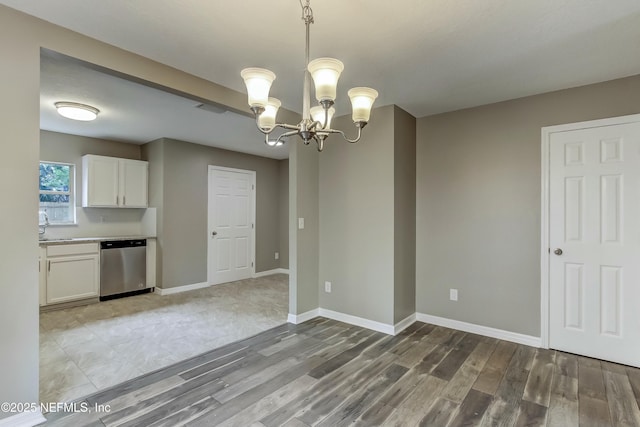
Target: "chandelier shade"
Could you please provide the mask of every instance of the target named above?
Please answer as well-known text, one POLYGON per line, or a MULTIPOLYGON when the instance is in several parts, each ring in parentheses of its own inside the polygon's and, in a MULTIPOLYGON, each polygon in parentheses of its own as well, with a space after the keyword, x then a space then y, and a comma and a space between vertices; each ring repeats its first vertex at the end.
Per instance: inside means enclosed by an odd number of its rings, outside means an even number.
POLYGON ((334 107, 337 94, 337 84, 344 67, 343 63, 337 59, 324 57, 309 62, 310 26, 314 21, 313 11, 310 6, 310 0, 300 0, 302 8, 302 18, 306 27, 305 64, 303 89, 302 120, 297 124, 277 123, 277 113, 281 104, 279 100, 269 97, 271 86, 276 77, 275 73, 262 68, 245 68, 240 73, 246 85, 249 105, 255 117, 257 127, 265 136, 265 142, 269 147, 281 146, 287 137, 299 136, 305 144, 315 141, 319 152, 323 150, 325 139, 332 134, 340 134, 347 142, 354 143, 361 139, 363 129, 369 121, 373 104, 378 95, 376 90, 364 87, 353 88, 348 92, 352 106, 352 116, 358 135, 352 140, 341 130, 331 128, 331 121, 336 111, 334 107), (311 109, 311 79, 315 87, 315 96, 319 104, 311 109), (285 130, 276 138, 269 137, 277 127, 285 130))
POLYGON ((333 102, 336 99, 337 85, 340 74, 344 70, 344 66, 342 62, 333 58, 319 58, 310 62, 307 68, 313 79, 316 91, 316 99, 320 102, 329 100, 333 102))
POLYGON ((331 127, 331 121, 335 112, 335 108, 332 107, 326 110, 321 106, 312 107, 310 111, 313 121, 319 122, 319 128, 323 129, 331 127))
POLYGON ((268 70, 260 68, 246 68, 241 71, 241 76, 244 80, 247 89, 248 97, 248 102, 251 107, 258 107, 263 108, 267 106, 271 86, 276 77, 274 73, 268 70))
POLYGON ((353 88, 348 91, 348 96, 350 97, 352 105, 352 118, 354 122, 367 122, 369 121, 371 109, 374 102, 378 95, 377 91, 373 89, 365 87, 356 87, 358 88, 353 88))
POLYGON ((263 113, 258 117, 259 123, 259 127, 264 130, 270 130, 274 128, 276 124, 276 118, 278 110, 281 105, 281 101, 275 98, 269 97, 263 113))

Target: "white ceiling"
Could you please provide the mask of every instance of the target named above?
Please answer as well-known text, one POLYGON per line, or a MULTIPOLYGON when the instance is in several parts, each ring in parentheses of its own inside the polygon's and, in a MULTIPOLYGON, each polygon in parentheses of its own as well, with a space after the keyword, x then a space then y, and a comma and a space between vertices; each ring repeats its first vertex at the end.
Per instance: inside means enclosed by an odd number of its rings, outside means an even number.
MULTIPOLYGON (((348 113, 345 91, 350 87, 362 85, 376 87, 380 92, 379 105, 395 103, 417 117, 632 75, 640 73, 640 0, 348 0, 312 0, 316 23, 312 27, 311 57, 334 56, 346 64, 339 89, 338 115, 348 113)), ((255 0, 233 1, 191 0, 0 0, 3 4, 237 90, 245 91, 238 72, 247 65, 271 68, 278 76, 271 93, 282 100, 285 107, 299 111, 301 97, 304 33, 298 0, 255 0)))

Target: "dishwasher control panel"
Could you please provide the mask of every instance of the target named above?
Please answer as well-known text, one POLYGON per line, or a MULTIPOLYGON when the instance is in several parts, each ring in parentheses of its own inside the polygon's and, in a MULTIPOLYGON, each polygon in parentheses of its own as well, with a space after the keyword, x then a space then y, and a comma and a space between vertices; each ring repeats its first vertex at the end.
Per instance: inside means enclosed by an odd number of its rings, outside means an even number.
POLYGON ((146 239, 138 239, 134 240, 122 240, 108 241, 104 241, 100 243, 101 249, 114 249, 121 248, 146 246, 146 239))

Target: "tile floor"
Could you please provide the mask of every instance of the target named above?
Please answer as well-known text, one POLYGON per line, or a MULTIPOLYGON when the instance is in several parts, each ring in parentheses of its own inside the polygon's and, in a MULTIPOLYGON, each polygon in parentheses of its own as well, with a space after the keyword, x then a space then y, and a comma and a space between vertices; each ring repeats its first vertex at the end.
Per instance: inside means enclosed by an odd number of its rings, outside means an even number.
POLYGON ((226 344, 255 334, 286 322, 288 307, 288 275, 279 274, 255 279, 250 279, 172 295, 147 294, 40 314, 40 401, 45 402, 60 402, 72 400, 226 344))

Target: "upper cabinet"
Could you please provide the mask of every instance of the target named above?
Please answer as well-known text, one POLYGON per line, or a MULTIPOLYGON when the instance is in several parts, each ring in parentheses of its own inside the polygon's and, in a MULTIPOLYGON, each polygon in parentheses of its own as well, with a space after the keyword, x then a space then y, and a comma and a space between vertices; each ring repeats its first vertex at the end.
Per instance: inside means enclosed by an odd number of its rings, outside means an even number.
POLYGON ((142 208, 146 208, 148 204, 148 162, 135 160, 93 155, 86 155, 82 157, 83 177, 83 188, 82 207, 142 208))
POLYGON ((125 159, 119 159, 119 182, 121 207, 133 207, 146 208, 148 205, 148 162, 144 161, 129 160, 125 159))

